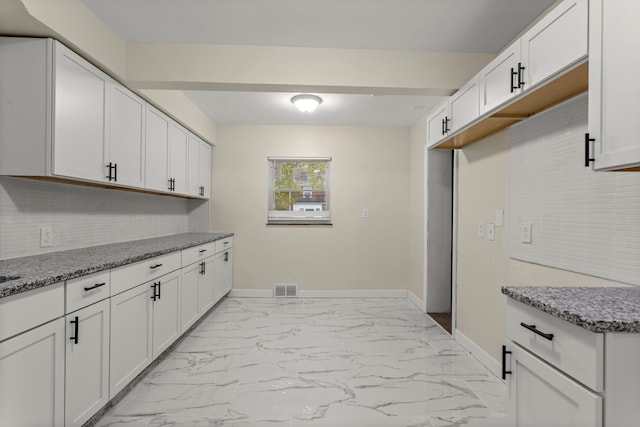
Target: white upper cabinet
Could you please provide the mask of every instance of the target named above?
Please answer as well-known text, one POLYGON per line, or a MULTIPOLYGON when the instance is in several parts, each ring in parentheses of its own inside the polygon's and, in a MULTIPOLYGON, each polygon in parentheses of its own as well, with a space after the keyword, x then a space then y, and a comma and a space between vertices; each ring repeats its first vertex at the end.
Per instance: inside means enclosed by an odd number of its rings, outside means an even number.
POLYGON ((446 138, 449 132, 450 124, 451 120, 449 112, 449 97, 435 107, 431 114, 427 118, 427 144, 429 148, 436 146, 441 141, 446 138))
POLYGON ((479 73, 479 80, 476 76, 452 96, 452 100, 461 92, 474 91, 477 84, 479 112, 474 119, 471 108, 472 92, 461 94, 463 108, 451 108, 450 114, 444 116, 452 121, 452 126, 446 127, 446 120, 442 123, 441 134, 437 134, 436 122, 431 123, 431 119, 441 119, 437 115, 442 114, 442 107, 438 107, 429 118, 428 143, 429 148, 461 148, 503 129, 517 122, 587 90, 587 77, 585 60, 588 54, 589 28, 589 0, 564 0, 554 7, 519 38, 507 47, 479 73))
POLYGON ((188 180, 187 169, 188 154, 187 156, 188 144, 188 131, 177 123, 170 120, 169 127, 169 158, 168 160, 169 170, 168 174, 171 181, 171 186, 170 191, 180 194, 187 194, 187 184, 188 180))
POLYGON ((479 73, 480 89, 480 113, 483 114, 506 102, 512 97, 518 94, 522 91, 522 85, 519 85, 518 78, 518 71, 522 72, 521 55, 521 44, 519 39, 508 47, 479 73))
POLYGON ((169 126, 170 120, 166 115, 149 105, 147 105, 146 118, 146 133, 145 137, 146 141, 145 156, 145 187, 149 189, 161 191, 169 191, 171 187, 169 182, 168 169, 169 126))
POLYGON ((103 182, 105 178, 103 151, 104 141, 105 99, 107 76, 62 45, 50 39, 11 38, 2 37, 0 44, 0 174, 35 176, 53 176, 103 182))
POLYGON ((479 78, 477 75, 468 82, 451 97, 449 102, 450 124, 448 131, 455 132, 479 117, 479 78))
POLYGON ((108 103, 107 130, 105 148, 105 158, 106 180, 113 183, 140 188, 144 188, 144 151, 145 143, 144 134, 145 128, 144 123, 146 106, 145 101, 122 86, 112 82, 107 85, 108 89, 108 103))
POLYGON ((537 84, 560 71, 566 67, 588 56, 588 35, 589 9, 588 0, 565 0, 552 10, 522 36, 522 63, 524 67, 524 75, 521 81, 526 89, 537 84))
POLYGON ((199 146, 199 195, 207 199, 211 197, 212 176, 211 178, 212 156, 212 146, 202 140, 199 146))
POLYGON ((105 99, 107 76, 61 44, 55 43, 55 65, 54 70, 55 78, 53 128, 54 133, 52 150, 53 154, 53 174, 97 181, 104 181, 103 155, 104 137, 105 99))
POLYGON ((192 133, 189 133, 188 164, 188 194, 205 198, 210 198, 211 176, 211 146, 207 143, 192 133))
POLYGON ((0 175, 40 177, 101 185, 107 183, 111 187, 122 186, 203 198, 199 193, 209 191, 207 186, 202 190, 197 171, 193 171, 194 191, 189 188, 188 130, 152 106, 56 40, 39 38, 0 37, 0 175))
POLYGON ((585 144, 590 149, 585 156, 586 165, 590 165, 589 158, 596 158, 593 167, 597 170, 633 170, 640 171, 640 140, 637 135, 636 122, 640 114, 640 83, 637 76, 637 71, 640 66, 640 57, 637 53, 637 42, 640 38, 640 3, 626 0, 592 0, 590 4, 589 105, 588 134, 585 139, 585 144))

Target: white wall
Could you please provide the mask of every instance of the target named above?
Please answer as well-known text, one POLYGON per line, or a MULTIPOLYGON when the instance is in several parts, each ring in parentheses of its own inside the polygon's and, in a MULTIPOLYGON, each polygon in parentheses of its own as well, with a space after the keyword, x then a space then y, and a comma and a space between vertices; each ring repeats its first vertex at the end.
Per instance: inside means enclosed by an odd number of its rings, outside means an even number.
POLYGON ((501 345, 506 341, 506 297, 500 293, 503 285, 583 286, 614 286, 619 284, 601 279, 544 266, 510 259, 508 255, 509 187, 509 131, 505 130, 461 150, 459 166, 458 247, 457 329, 495 359, 499 361, 501 345), (493 222, 497 208, 504 209, 504 227, 496 227, 496 241, 478 238, 478 221, 493 222))
POLYGON ((207 202, 193 201, 171 197, 120 191, 11 177, 0 177, 0 259, 5 259, 76 248, 159 236, 190 231, 208 231, 208 218, 202 216, 208 212, 207 202), (52 227, 53 240, 51 248, 40 248, 40 227, 52 227))
POLYGON ((231 230, 235 233, 234 248, 234 289, 271 289, 275 282, 295 282, 304 290, 407 290, 409 281, 409 128, 304 126, 240 126, 218 125, 217 142, 213 155, 212 225, 215 230, 231 230), (266 226, 267 204, 267 160, 269 156, 331 156, 331 199, 333 226, 266 226), (369 208, 369 219, 361 219, 361 208, 369 208))

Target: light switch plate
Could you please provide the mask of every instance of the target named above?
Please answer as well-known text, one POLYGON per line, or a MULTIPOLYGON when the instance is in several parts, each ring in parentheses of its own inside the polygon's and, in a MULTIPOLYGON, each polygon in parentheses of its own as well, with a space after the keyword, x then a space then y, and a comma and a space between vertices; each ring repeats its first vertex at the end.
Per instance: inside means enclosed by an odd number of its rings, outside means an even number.
POLYGON ((484 238, 484 223, 483 221, 479 221, 478 224, 478 237, 483 238, 484 238))
POLYGON ((522 242, 525 243, 532 243, 532 223, 530 222, 524 222, 522 225, 522 242))
POLYGON ((493 241, 495 241, 495 224, 493 223, 488 223, 487 228, 487 236, 488 240, 493 241))
POLYGON ((51 227, 41 227, 40 230, 40 247, 42 248, 47 247, 51 247, 52 245, 52 231, 51 227))
POLYGON ((369 215, 369 211, 368 208, 364 208, 362 209, 361 218, 364 219, 368 219, 369 215))
POLYGON ((503 226, 504 214, 504 210, 502 209, 497 209, 496 212, 495 226, 497 227, 501 227, 503 226))

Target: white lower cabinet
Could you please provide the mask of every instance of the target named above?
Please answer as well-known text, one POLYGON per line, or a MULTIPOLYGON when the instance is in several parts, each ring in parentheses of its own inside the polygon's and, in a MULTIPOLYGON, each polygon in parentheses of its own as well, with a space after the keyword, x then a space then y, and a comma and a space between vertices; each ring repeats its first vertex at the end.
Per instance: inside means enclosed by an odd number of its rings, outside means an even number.
POLYGON ((173 343, 180 336, 180 271, 176 271, 161 277, 153 283, 157 284, 155 301, 153 298, 153 349, 152 356, 154 360, 157 357, 173 343))
POLYGON ((593 332, 514 300, 507 299, 507 345, 503 347, 503 378, 507 379, 508 395, 508 426, 513 427, 625 427, 637 425, 640 418, 640 365, 637 360, 640 353, 640 334, 627 332, 593 332))
POLYGON ((111 297, 111 321, 110 336, 111 340, 110 355, 110 398, 112 398, 151 363, 152 359, 153 307, 151 297, 153 291, 149 284, 142 284, 132 289, 111 297))
POLYGON ((192 325, 193 325, 200 316, 198 308, 198 295, 199 279, 201 269, 200 265, 196 263, 183 268, 182 271, 181 298, 181 331, 185 331, 192 325))
POLYGON ((208 311, 215 303, 214 296, 215 296, 214 289, 214 268, 215 270, 214 256, 210 256, 199 263, 198 288, 198 313, 202 314, 208 311))
POLYGON ((65 326, 63 318, 59 318, 0 343, 0 425, 15 427, 43 427, 64 425, 64 370, 65 350, 64 346, 65 326))
POLYGON ((231 290, 232 284, 232 275, 233 253, 232 248, 216 254, 215 259, 214 271, 215 275, 214 280, 214 300, 218 301, 231 290))
POLYGON ((508 426, 516 427, 536 427, 547 426, 570 427, 602 427, 602 397, 583 386, 518 346, 510 342, 509 348, 511 352, 511 378, 508 385, 508 393, 510 405, 508 426))
POLYGON ((80 426, 109 401, 109 347, 110 305, 107 299, 84 308, 66 316, 65 394, 65 426, 80 426))
POLYGON ((128 290, 111 298, 111 342, 110 397, 112 398, 178 338, 180 331, 180 271, 175 271, 128 290))

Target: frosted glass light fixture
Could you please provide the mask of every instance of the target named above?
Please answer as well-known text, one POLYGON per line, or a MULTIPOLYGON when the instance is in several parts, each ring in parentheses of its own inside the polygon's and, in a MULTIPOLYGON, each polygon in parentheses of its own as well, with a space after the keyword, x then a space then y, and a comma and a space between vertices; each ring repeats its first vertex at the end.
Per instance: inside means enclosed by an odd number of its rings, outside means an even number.
POLYGON ((301 112, 308 113, 315 111, 318 105, 322 103, 322 99, 318 96, 309 94, 301 94, 295 96, 291 98, 291 101, 301 112))

